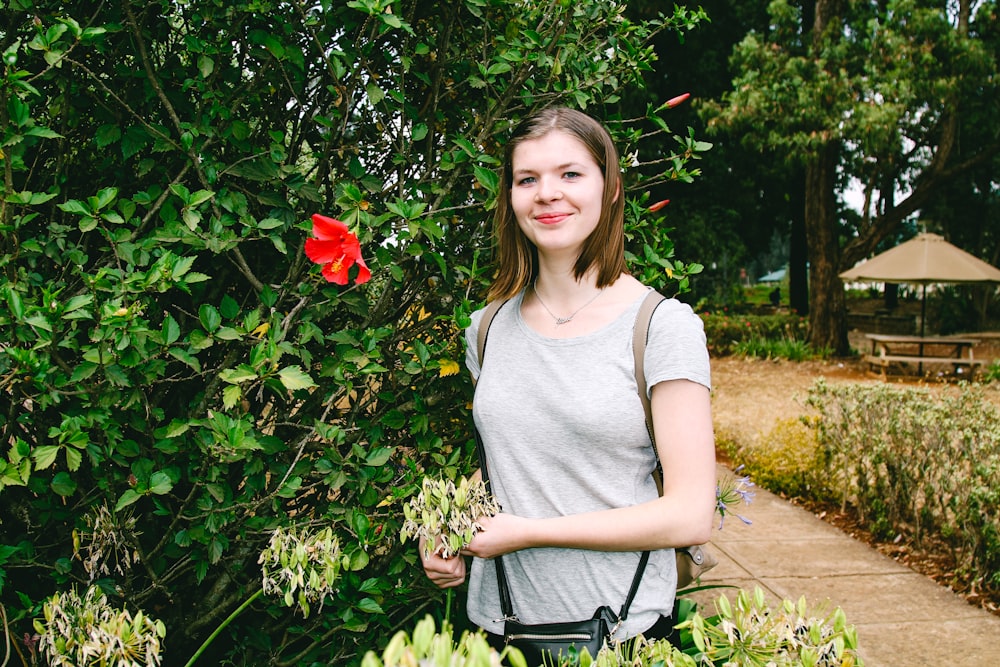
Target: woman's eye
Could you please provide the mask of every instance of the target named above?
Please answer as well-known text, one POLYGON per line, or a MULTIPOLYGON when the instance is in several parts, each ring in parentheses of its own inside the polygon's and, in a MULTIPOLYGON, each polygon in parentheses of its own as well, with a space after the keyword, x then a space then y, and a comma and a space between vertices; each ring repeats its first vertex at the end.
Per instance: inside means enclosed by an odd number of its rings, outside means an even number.
POLYGON ((522 185, 531 184, 535 181, 534 177, 526 177, 519 179, 517 182, 518 185, 522 185))
POLYGON ((579 177, 581 173, 573 171, 569 171, 564 174, 564 178, 574 179, 579 177))

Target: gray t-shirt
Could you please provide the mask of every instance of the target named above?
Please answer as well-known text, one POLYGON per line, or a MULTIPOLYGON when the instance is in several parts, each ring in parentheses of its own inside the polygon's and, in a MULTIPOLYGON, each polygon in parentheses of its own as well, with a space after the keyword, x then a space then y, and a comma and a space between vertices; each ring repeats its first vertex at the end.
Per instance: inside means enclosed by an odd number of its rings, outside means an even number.
MULTIPOLYGON (((636 388, 631 342, 641 297, 616 320, 594 333, 567 339, 551 339, 530 329, 520 315, 523 292, 501 307, 491 325, 481 373, 476 353, 476 339, 482 311, 475 312, 466 333, 467 365, 477 382, 473 413, 484 443, 492 488, 505 512, 529 518, 560 516, 640 504, 658 497, 651 474, 656 462, 636 388)), ((608 605, 617 613, 626 599, 641 553, 611 552, 560 548, 533 548, 503 556, 515 613, 523 623, 567 622, 588 619, 598 606, 608 605)), ((687 379, 710 387, 710 366, 702 322, 687 305, 670 298, 659 305, 651 322, 645 358, 647 392, 660 381, 687 379)), ((673 549, 653 551, 627 620, 616 636, 622 639, 641 633, 673 609, 676 577, 673 549)), ((468 616, 472 622, 492 633, 502 634, 503 626, 494 561, 473 558, 469 581, 468 616)))

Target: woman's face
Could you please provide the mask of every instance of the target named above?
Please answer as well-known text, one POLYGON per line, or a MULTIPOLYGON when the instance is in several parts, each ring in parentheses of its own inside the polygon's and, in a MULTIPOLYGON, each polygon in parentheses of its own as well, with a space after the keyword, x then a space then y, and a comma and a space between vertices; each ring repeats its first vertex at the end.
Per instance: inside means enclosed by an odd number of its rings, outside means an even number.
POLYGON ((566 255, 573 261, 578 257, 584 242, 595 229, 600 219, 603 203, 604 177, 599 166, 583 143, 575 137, 562 131, 554 130, 542 137, 524 141, 515 148, 512 155, 512 173, 511 206, 520 229, 537 248, 540 254, 549 256, 566 255))

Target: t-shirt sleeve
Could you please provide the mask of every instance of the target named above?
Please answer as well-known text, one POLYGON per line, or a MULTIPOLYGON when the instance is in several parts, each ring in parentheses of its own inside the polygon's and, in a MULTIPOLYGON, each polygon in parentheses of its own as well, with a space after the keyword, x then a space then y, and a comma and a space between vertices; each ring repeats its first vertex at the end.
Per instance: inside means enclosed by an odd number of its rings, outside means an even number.
POLYGON ((479 327, 483 317, 484 309, 472 312, 470 325, 465 330, 466 358, 466 365, 471 374, 474 381, 478 380, 480 370, 480 366, 478 358, 477 341, 479 327))
POLYGON ((675 299, 665 299, 655 311, 650 326, 644 362, 647 395, 651 395, 652 387, 657 383, 670 380, 685 379, 701 384, 711 389, 710 363, 703 323, 690 306, 675 299))

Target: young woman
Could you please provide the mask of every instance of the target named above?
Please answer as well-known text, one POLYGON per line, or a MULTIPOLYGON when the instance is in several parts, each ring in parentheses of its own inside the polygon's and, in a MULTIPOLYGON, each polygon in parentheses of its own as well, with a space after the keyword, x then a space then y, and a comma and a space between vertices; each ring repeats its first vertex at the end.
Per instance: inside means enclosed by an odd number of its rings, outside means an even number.
MULTIPOLYGON (((474 417, 484 445, 491 484, 504 512, 482 520, 483 528, 464 553, 472 557, 467 609, 470 620, 494 636, 503 634, 503 622, 493 558, 502 554, 515 611, 523 624, 575 621, 587 618, 602 604, 618 610, 626 599, 642 551, 653 551, 619 640, 642 634, 652 638, 669 635, 676 582, 673 547, 708 542, 715 502, 716 475, 709 388, 709 360, 701 321, 687 305, 673 299, 662 302, 652 318, 645 358, 647 389, 651 396, 656 447, 664 469, 662 497, 651 476, 656 461, 636 388, 631 346, 632 332, 639 306, 649 289, 627 273, 624 256, 623 195, 618 153, 605 127, 584 113, 556 107, 529 117, 516 128, 506 149, 495 221, 498 273, 488 298, 508 300, 492 321, 482 370, 475 350, 481 311, 474 314, 467 334, 467 364, 476 382, 474 417)), ((466 581, 466 559, 433 554, 422 563, 429 578, 441 587, 455 587, 466 581)))

